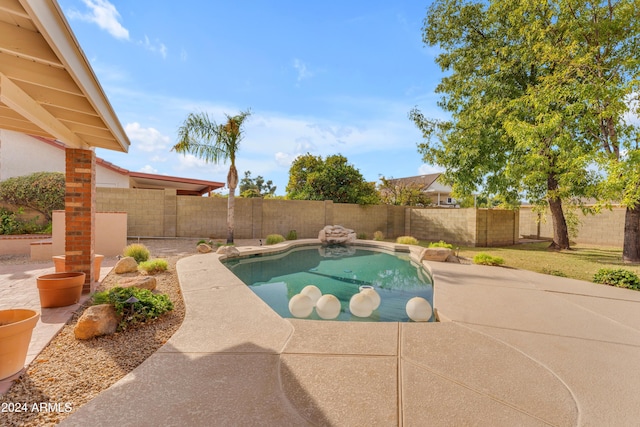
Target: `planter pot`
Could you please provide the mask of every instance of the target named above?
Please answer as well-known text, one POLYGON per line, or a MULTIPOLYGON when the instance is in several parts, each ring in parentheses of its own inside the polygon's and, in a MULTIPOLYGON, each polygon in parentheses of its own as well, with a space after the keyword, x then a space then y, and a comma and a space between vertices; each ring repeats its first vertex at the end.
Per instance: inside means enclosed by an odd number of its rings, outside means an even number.
POLYGON ((85 280, 85 272, 63 272, 44 275, 37 277, 37 284, 41 303, 41 307, 46 308, 61 307, 71 305, 79 302, 85 280))
MULTIPOLYGON (((99 281, 100 275, 101 264, 105 256, 100 254, 94 254, 94 281, 99 281)), ((56 274, 57 273, 65 272, 65 255, 52 256, 54 264, 56 274)))
POLYGON ((0 310, 0 380, 10 377, 20 371, 24 366, 33 330, 40 316, 36 311, 25 309, 11 309, 7 310, 0 310))

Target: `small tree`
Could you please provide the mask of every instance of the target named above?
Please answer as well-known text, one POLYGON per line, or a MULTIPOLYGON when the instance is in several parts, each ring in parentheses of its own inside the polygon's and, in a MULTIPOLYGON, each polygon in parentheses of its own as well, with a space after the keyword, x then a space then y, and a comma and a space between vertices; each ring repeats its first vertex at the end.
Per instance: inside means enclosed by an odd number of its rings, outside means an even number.
POLYGON ((382 177, 380 177, 381 182, 378 188, 382 203, 391 205, 406 206, 428 206, 432 204, 432 202, 428 195, 423 190, 423 186, 419 184, 415 183, 392 182, 392 180, 382 177))
POLYGON ((240 180, 239 189, 241 197, 252 198, 260 197, 261 198, 274 196, 276 188, 271 180, 265 181, 262 175, 252 179, 250 171, 245 171, 245 177, 240 180))
POLYGON ((52 217, 52 211, 57 210, 64 209, 65 205, 65 174, 58 172, 38 172, 30 175, 10 178, 4 181, 0 182, 0 199, 10 204, 20 207, 25 207, 33 209, 41 213, 47 221, 51 221, 52 217))

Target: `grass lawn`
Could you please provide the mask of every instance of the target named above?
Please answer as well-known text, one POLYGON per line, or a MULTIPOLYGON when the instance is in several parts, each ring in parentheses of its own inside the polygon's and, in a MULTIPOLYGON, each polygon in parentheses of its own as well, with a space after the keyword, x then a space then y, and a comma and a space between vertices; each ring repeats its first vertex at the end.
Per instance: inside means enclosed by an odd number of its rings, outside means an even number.
MULTIPOLYGON (((624 268, 640 275, 640 265, 628 265, 622 263, 622 248, 610 247, 603 247, 577 244, 570 251, 548 251, 549 241, 540 243, 528 243, 505 247, 480 248, 476 247, 460 247, 459 256, 471 259, 478 253, 482 252, 501 257, 505 260, 504 266, 583 280, 592 281, 594 274, 601 268, 624 268)), ((421 242, 421 246, 428 246, 428 242, 421 242)))

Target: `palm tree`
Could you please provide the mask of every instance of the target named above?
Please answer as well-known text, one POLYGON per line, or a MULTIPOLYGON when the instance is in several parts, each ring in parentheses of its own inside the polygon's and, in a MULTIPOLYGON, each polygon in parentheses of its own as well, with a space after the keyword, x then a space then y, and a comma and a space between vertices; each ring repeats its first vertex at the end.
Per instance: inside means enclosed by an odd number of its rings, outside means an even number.
POLYGON ((227 120, 225 124, 218 124, 209 118, 208 113, 190 113, 178 131, 178 143, 171 149, 175 152, 185 154, 191 154, 208 162, 216 163, 230 161, 230 166, 227 178, 227 185, 229 189, 227 224, 228 230, 227 243, 234 243, 234 213, 235 191, 238 184, 238 174, 235 164, 236 154, 239 148, 239 144, 242 139, 242 123, 251 114, 249 109, 235 116, 230 116, 226 114, 227 120))

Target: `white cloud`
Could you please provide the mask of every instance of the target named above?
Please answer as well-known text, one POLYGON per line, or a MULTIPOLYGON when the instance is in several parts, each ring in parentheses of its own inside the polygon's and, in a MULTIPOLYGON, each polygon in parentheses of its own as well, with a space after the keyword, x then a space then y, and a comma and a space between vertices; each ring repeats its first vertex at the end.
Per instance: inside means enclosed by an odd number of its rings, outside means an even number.
POLYGON ((293 66, 294 68, 297 72, 297 81, 299 82, 306 79, 313 77, 314 73, 310 70, 308 68, 306 64, 302 61, 297 58, 293 60, 293 66))
POLYGON ((137 122, 126 124, 125 131, 131 140, 136 143, 135 146, 138 150, 146 152, 162 151, 168 149, 170 142, 170 138, 167 136, 162 134, 157 130, 153 128, 144 128, 137 122))
POLYGON ((436 173, 441 173, 443 172, 441 167, 433 166, 435 165, 426 164, 422 164, 418 169, 418 174, 420 175, 424 175, 436 173))
POLYGON ((142 46, 149 51, 155 53, 159 53, 165 60, 167 56, 167 49, 165 45, 156 39, 154 43, 151 42, 149 38, 145 34, 144 40, 138 42, 138 44, 142 46))
POLYGON ((129 40, 129 31, 119 22, 120 16, 114 5, 107 0, 82 0, 85 5, 90 9, 90 13, 84 13, 74 10, 69 11, 68 16, 72 19, 78 19, 97 24, 101 29, 105 30, 115 38, 129 40))
POLYGON ((138 170, 140 171, 138 172, 153 174, 158 174, 158 170, 154 168, 150 165, 146 165, 138 170))

